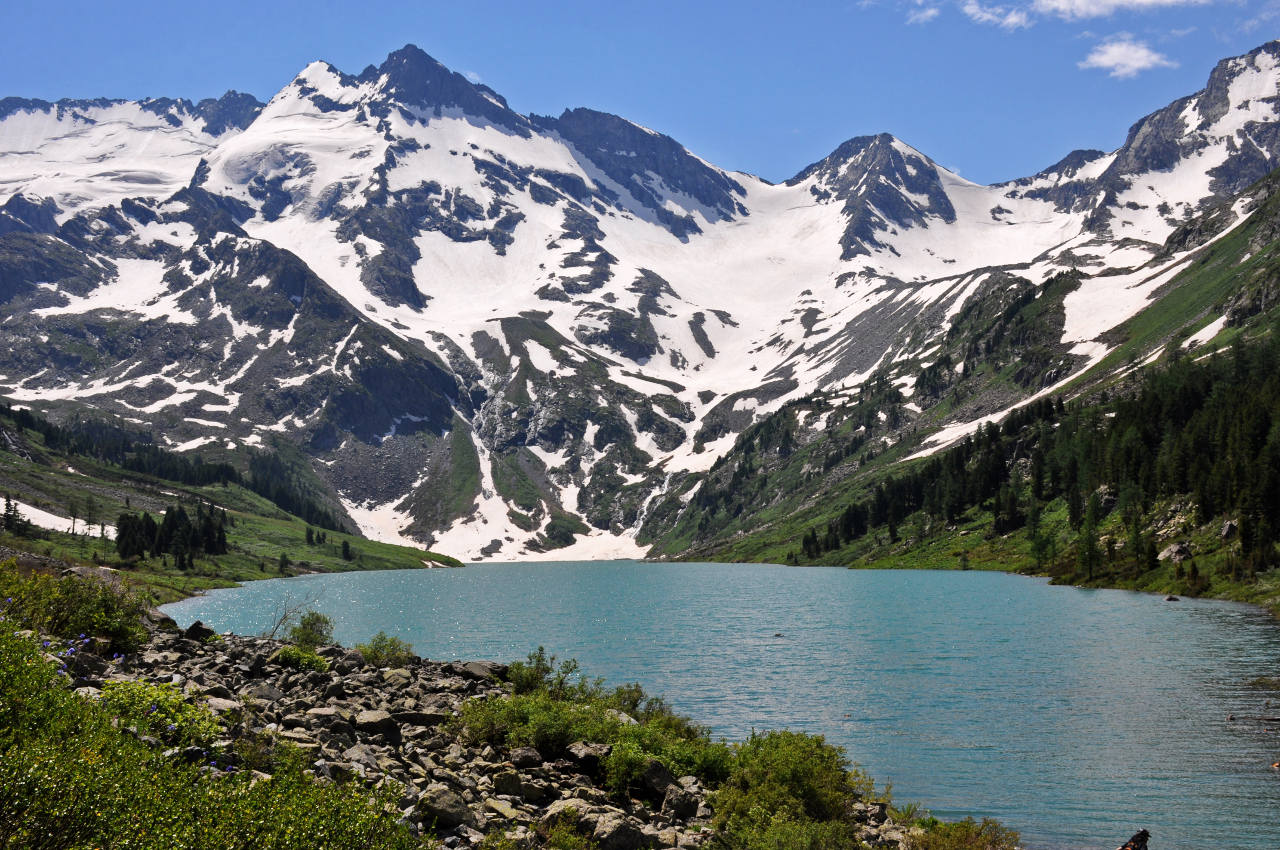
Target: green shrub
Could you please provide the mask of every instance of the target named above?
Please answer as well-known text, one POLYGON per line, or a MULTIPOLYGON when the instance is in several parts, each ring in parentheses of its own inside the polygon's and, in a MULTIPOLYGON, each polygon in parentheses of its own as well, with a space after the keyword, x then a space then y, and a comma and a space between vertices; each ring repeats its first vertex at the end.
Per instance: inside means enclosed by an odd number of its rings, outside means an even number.
POLYGON ((207 746, 214 741, 220 730, 216 717, 207 707, 184 702, 182 693, 172 684, 153 684, 135 681, 106 682, 102 690, 101 705, 104 710, 119 720, 121 727, 134 727, 139 734, 154 737, 172 746, 207 746))
POLYGON ((63 685, 53 666, 42 659, 40 644, 0 628, 0 814, 0 847, 38 847, 50 850, 108 846, 125 850, 214 847, 227 850, 357 850, 406 850, 424 845, 399 824, 390 791, 375 797, 359 787, 319 786, 297 768, 285 766, 268 781, 256 782, 248 771, 209 775, 207 765, 191 765, 164 756, 115 727, 105 705, 78 697, 63 685))
POLYGON ((911 837, 908 843, 909 850, 1016 850, 1021 836, 1015 831, 1004 827, 993 819, 985 818, 979 823, 971 817, 963 821, 951 823, 938 823, 930 827, 924 835, 911 837))
POLYGON ((744 850, 862 850, 867 846, 857 839, 858 829, 851 823, 835 821, 794 821, 779 814, 763 821, 756 829, 747 833, 735 835, 734 839, 739 842, 727 845, 744 850))
POLYGON ((284 646, 275 654, 275 658, 281 665, 292 668, 324 672, 329 669, 328 661, 316 653, 313 649, 302 646, 284 646))
POLYGON ((38 573, 27 575, 20 572, 13 558, 0 563, 0 614, 26 628, 65 639, 99 637, 107 639, 114 651, 127 652, 135 649, 148 638, 141 618, 148 608, 147 600, 141 595, 124 587, 117 587, 100 580, 73 575, 59 577, 38 573))
POLYGON ((620 795, 635 782, 650 758, 659 760, 676 775, 695 775, 713 784, 727 777, 733 756, 727 744, 712 741, 708 730, 671 711, 662 699, 646 697, 639 685, 627 685, 608 691, 599 680, 589 682, 579 677, 576 661, 559 663, 540 648, 525 661, 511 665, 512 694, 465 702, 453 728, 473 741, 506 747, 533 746, 549 759, 562 755, 569 744, 579 740, 608 744, 613 748, 603 767, 609 788, 620 795), (627 714, 638 722, 630 723, 620 713, 627 714))
POLYGON ((557 657, 546 653, 544 647, 539 646, 536 651, 529 653, 526 661, 515 661, 509 666, 508 679, 512 683, 513 694, 544 692, 557 699, 583 698, 589 695, 593 683, 598 689, 603 687, 602 682, 589 683, 581 676, 578 662, 572 658, 557 665, 557 657))
POLYGON ((299 646, 314 649, 320 646, 332 644, 334 623, 331 618, 319 612, 311 610, 302 615, 297 625, 293 626, 289 633, 289 640, 299 646))
POLYGON ((356 645, 355 649, 360 653, 367 663, 377 667, 399 667, 410 663, 417 658, 413 654, 411 645, 399 638, 387 635, 384 631, 379 631, 368 643, 356 645))
POLYGON ((729 847, 746 848, 773 846, 756 844, 769 836, 824 835, 835 841, 853 803, 873 793, 873 783, 861 772, 851 769, 841 748, 826 743, 823 737, 784 730, 755 735, 735 748, 735 760, 730 775, 712 797, 713 825, 725 835, 729 847))

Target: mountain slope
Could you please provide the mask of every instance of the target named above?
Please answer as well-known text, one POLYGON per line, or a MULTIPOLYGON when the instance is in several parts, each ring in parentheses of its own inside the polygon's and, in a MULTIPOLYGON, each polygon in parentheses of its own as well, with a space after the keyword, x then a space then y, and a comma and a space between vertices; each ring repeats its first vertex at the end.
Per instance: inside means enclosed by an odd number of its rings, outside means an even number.
POLYGON ((528 557, 577 542, 577 553, 640 553, 633 538, 669 493, 684 493, 754 423, 815 391, 839 398, 874 384, 886 418, 899 408, 916 429, 948 435, 1063 381, 1115 348, 1105 333, 1146 306, 1206 238, 1220 237, 1248 212, 1240 204, 1220 212, 1215 232, 1187 232, 1198 215, 1268 171, 1279 150, 1280 42, 1218 64, 1205 89, 1139 121, 1116 153, 1076 152, 1034 177, 995 186, 972 185, 889 134, 853 139, 781 186, 712 166, 667 137, 607 113, 573 108, 556 118, 516 114, 502 97, 408 46, 355 76, 317 61, 263 106, 229 94, 220 101, 6 105, 0 117, 0 288, 9 353, 0 358, 0 393, 32 405, 96 404, 163 433, 173 446, 253 445, 283 437, 303 447, 347 514, 372 536, 419 539, 468 557, 528 557), (987 378, 943 399, 944 390, 982 361, 987 378), (1037 310, 1053 320, 990 325, 1009 310, 1037 310))

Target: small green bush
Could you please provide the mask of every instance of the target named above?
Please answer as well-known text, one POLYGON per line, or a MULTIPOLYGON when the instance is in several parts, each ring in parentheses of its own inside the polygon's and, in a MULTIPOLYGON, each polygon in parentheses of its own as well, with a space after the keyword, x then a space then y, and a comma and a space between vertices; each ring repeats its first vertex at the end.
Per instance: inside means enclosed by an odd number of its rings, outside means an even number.
POLYGON ((298 646, 313 649, 320 646, 332 644, 334 623, 331 618, 317 611, 311 610, 302 615, 297 625, 293 626, 289 633, 289 640, 298 646))
POLYGON ((153 684, 135 681, 107 682, 102 689, 101 704, 103 709, 119 720, 121 726, 135 728, 139 734, 154 737, 172 746, 207 746, 214 741, 220 730, 219 724, 211 711, 205 707, 184 701, 182 693, 172 684, 153 684))
POLYGON ((290 668, 326 672, 329 668, 328 661, 316 653, 313 649, 302 646, 284 646, 276 654, 275 658, 282 665, 290 668))
POLYGON ((985 818, 979 823, 971 817, 963 821, 950 823, 938 823, 930 827, 924 835, 912 837, 908 843, 909 850, 1016 850, 1021 836, 1015 831, 1004 827, 993 819, 985 818))
POLYGON ((417 658, 413 654, 411 645, 399 638, 387 635, 384 631, 379 631, 368 643, 356 645, 355 649, 360 653, 367 663, 377 667, 399 667, 410 663, 417 658))
POLYGON ((857 845, 839 843, 852 804, 874 793, 872 780, 850 767, 841 748, 826 743, 822 736, 786 731, 777 731, 754 735, 735 749, 735 760, 730 775, 712 797, 713 826, 721 832, 730 848, 772 847, 771 841, 794 840, 797 847, 822 846, 837 848, 857 845))
POLYGON ((765 820, 750 833, 734 835, 735 842, 726 845, 744 850, 863 850, 867 846, 857 839, 858 829, 851 823, 835 821, 794 821, 779 814, 765 820))

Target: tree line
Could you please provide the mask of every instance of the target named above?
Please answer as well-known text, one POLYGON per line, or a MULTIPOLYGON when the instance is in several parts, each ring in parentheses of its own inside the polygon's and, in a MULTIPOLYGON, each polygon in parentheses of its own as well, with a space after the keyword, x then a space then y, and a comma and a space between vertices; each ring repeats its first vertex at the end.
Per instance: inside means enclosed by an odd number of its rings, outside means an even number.
POLYGON ((313 496, 298 474, 274 452, 249 450, 247 454, 247 474, 242 475, 233 463, 207 461, 199 455, 180 454, 156 445, 150 433, 132 432, 108 421, 76 418, 64 426, 54 423, 28 409, 14 407, 6 401, 0 405, 0 413, 12 422, 16 428, 29 430, 41 435, 45 446, 50 450, 87 457, 133 472, 189 486, 241 485, 264 497, 283 510, 301 518, 309 524, 332 530, 341 530, 341 524, 332 512, 313 496))
POLYGON ((199 553, 211 556, 225 554, 228 550, 226 529, 235 522, 224 509, 205 508, 204 503, 197 503, 194 519, 181 505, 175 505, 166 510, 159 524, 147 511, 137 514, 125 512, 118 517, 116 525, 116 551, 123 560, 145 557, 158 557, 172 555, 179 570, 194 568, 194 556, 199 553))
POLYGON ((900 522, 917 511, 951 523, 974 507, 991 514, 996 534, 1026 528, 1038 561, 1052 555, 1052 545, 1040 527, 1041 510, 1051 501, 1063 499, 1081 563, 1090 573, 1101 561, 1096 527, 1103 517, 1119 509, 1127 532, 1126 555, 1135 567, 1153 567, 1155 542, 1143 528, 1155 499, 1189 499, 1201 524, 1226 515, 1238 521, 1239 559, 1231 568, 1237 578, 1251 576, 1280 562, 1275 547, 1280 531, 1280 330, 1254 342, 1238 341, 1225 351, 1197 360, 1170 345, 1164 364, 1147 369, 1131 390, 1090 403, 1042 399, 1017 410, 999 424, 986 425, 954 447, 876 485, 866 497, 851 502, 824 527, 809 527, 801 538, 797 554, 812 562, 882 527, 895 542, 900 522))

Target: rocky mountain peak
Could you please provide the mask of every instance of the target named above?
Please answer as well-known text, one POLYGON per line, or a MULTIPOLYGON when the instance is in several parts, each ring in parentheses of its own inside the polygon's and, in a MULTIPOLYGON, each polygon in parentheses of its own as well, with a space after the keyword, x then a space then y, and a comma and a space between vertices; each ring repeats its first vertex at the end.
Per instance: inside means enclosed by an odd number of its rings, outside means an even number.
POLYGON ((376 82, 383 93, 401 104, 435 111, 438 115, 442 109, 456 108, 471 116, 488 119, 506 126, 521 126, 525 121, 509 109, 506 99, 487 86, 472 82, 460 73, 452 71, 416 46, 408 45, 391 53, 380 66, 367 68, 359 78, 359 82, 376 82))
POLYGON ((231 130, 241 131, 250 125, 265 105, 251 94, 229 90, 218 98, 208 98, 200 100, 195 106, 195 112, 204 120, 206 132, 213 136, 220 136, 231 130))
POLYGON ((907 228, 924 225, 931 217, 948 223, 956 221, 955 210, 943 186, 939 170, 935 162, 886 132, 872 136, 855 137, 842 144, 828 157, 811 165, 787 182, 791 187, 811 181, 810 192, 820 203, 841 202, 849 223, 841 243, 845 260, 870 253, 871 249, 886 247, 880 236, 895 227, 907 228))

